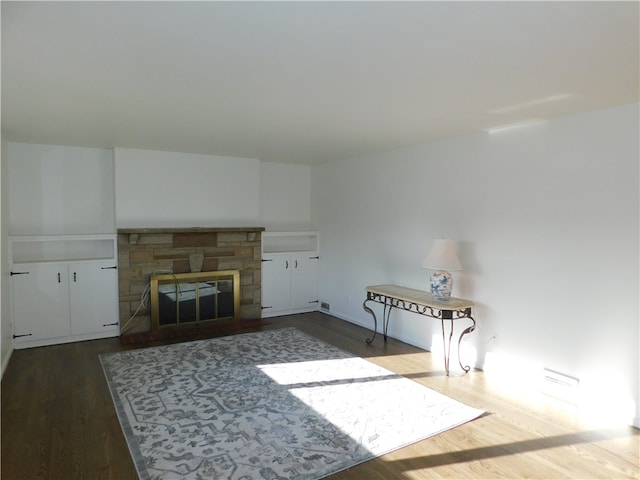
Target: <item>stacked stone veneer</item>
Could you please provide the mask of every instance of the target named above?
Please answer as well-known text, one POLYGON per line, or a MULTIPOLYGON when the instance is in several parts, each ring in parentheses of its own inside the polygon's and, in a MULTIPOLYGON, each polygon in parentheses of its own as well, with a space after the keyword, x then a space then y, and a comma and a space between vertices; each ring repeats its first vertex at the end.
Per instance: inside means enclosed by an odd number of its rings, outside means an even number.
POLYGON ((190 273, 189 256, 195 254, 204 254, 204 262, 200 271, 240 270, 240 319, 256 319, 261 317, 261 233, 264 228, 248 228, 146 229, 118 229, 118 258, 119 312, 121 335, 151 331, 151 319, 150 305, 140 308, 142 294, 148 287, 151 275, 166 273, 190 273))

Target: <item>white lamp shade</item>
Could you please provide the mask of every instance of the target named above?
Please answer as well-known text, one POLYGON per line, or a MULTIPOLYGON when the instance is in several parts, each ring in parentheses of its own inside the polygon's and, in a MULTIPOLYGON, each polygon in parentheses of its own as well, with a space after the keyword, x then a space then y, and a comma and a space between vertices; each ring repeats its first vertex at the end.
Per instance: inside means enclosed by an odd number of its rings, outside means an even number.
POLYGON ((455 243, 452 239, 434 239, 432 247, 422 262, 422 267, 429 269, 436 270, 452 271, 453 270, 462 270, 462 266, 456 254, 455 243))

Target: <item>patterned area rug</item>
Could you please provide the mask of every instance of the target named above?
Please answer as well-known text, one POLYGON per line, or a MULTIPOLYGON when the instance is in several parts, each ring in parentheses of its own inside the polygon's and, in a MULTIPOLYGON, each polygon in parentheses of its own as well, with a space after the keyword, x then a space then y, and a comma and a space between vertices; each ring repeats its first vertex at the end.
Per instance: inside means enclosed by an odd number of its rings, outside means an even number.
POLYGON ((318 479, 472 420, 483 413, 292 328, 287 328, 101 355, 101 362, 131 454, 141 479, 212 479, 247 480, 318 479))

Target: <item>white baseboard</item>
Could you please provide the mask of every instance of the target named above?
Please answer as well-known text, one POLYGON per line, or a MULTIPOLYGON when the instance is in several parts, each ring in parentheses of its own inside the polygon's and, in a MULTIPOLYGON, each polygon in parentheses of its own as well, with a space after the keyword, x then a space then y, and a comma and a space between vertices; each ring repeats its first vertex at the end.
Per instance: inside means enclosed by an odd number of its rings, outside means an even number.
POLYGON ((354 318, 348 316, 335 311, 322 311, 327 314, 348 322, 362 327, 371 329, 373 325, 364 324, 361 320, 354 318))
MULTIPOLYGON (((373 320, 368 321, 364 322, 362 320, 358 319, 333 311, 331 312, 324 312, 348 322, 359 326, 369 330, 373 333, 373 320)), ((429 351, 424 344, 419 344, 415 342, 415 339, 405 338, 400 335, 393 335, 389 334, 388 337, 393 338, 400 341, 419 348, 429 351)), ((378 335, 381 335, 381 323, 379 320, 378 325, 378 335)))
POLYGON ((3 377, 14 349, 13 345, 11 345, 8 351, 9 352, 4 353, 4 352, 1 366, 0 379, 3 377))

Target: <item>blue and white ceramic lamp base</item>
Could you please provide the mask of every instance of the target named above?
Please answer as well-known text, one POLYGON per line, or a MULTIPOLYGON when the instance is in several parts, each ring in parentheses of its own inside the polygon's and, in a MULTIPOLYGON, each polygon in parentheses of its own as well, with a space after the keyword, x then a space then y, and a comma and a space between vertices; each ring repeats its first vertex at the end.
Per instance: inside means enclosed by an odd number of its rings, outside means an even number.
POLYGON ((430 282, 431 292, 434 298, 439 301, 446 301, 450 299, 451 295, 453 282, 452 277, 450 273, 446 271, 437 271, 432 274, 430 282))

